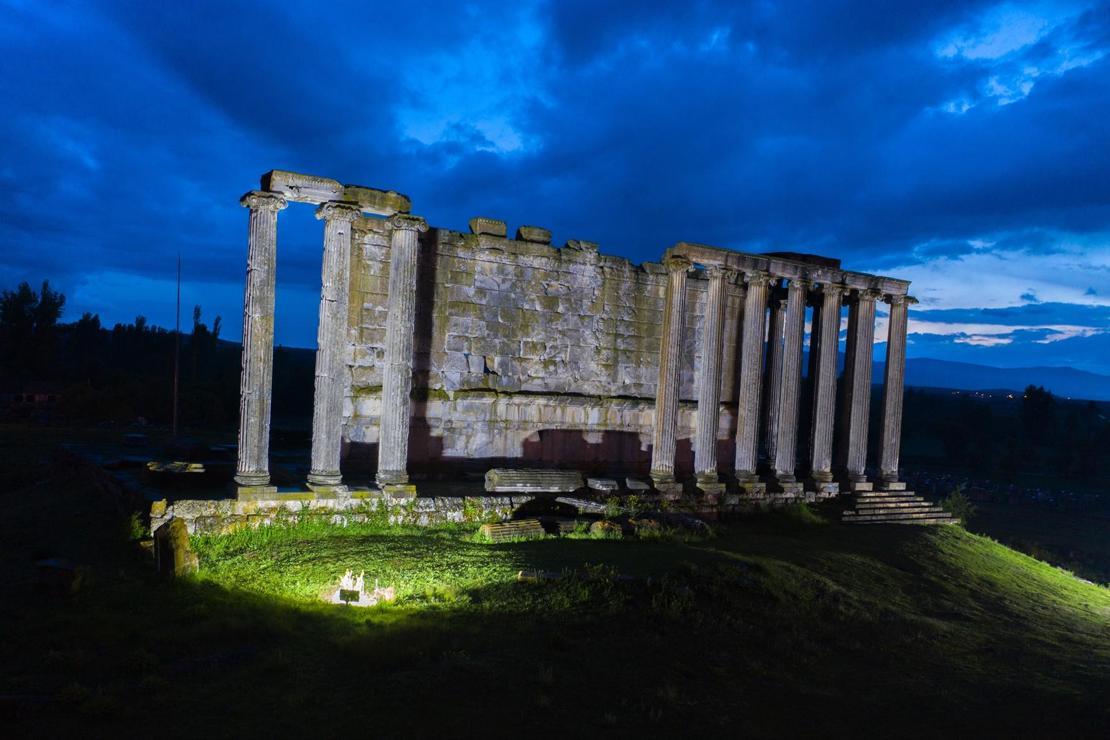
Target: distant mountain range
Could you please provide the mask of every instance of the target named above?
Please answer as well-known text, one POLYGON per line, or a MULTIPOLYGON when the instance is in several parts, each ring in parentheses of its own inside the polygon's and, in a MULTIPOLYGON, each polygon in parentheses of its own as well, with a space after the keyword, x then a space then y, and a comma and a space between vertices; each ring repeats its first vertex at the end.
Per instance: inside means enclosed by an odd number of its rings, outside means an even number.
MULTIPOLYGON (((966 363, 924 358, 907 359, 906 385, 914 386, 948 388, 964 390, 1022 390, 1030 384, 1044 387, 1056 395, 1075 399, 1110 400, 1110 376, 1102 375, 1066 367, 1040 367, 1002 368, 966 363)), ((882 383, 884 363, 876 362, 873 377, 876 383, 882 383)))

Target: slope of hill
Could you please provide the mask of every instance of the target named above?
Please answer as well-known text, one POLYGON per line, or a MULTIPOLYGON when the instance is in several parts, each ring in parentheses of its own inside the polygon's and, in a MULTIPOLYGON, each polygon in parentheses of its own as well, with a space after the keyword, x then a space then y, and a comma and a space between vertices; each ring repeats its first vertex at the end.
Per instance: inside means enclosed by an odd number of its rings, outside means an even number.
MULTIPOLYGON (((202 570, 197 578, 161 585, 149 576, 120 535, 118 510, 84 471, 43 463, 33 493, 5 488, 6 514, 0 521, 0 628, 1 640, 0 713, 12 736, 118 736, 161 716, 160 736, 193 738, 234 729, 239 736, 342 735, 372 729, 384 736, 557 735, 690 736, 1094 737, 1110 723, 1110 591, 957 527, 847 527, 827 522, 806 508, 723 525, 712 539, 555 539, 487 545, 475 541, 472 529, 385 529, 371 525, 274 527, 196 540, 202 570), (34 593, 33 559, 43 552, 79 558, 86 578, 79 594, 68 600, 46 600, 34 593), (397 588, 397 602, 366 610, 325 604, 318 599, 347 568, 397 588), (556 574, 521 583, 519 570, 556 574)), ((6 441, 22 467, 34 464, 37 454, 25 436, 6 441)))

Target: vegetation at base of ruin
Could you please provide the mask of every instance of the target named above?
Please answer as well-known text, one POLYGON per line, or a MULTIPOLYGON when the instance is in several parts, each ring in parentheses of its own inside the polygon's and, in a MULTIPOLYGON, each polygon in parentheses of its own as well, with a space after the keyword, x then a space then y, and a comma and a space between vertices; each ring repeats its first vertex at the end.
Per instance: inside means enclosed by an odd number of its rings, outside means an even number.
MULTIPOLYGON (((884 734, 895 736, 1097 736, 1110 720, 1110 590, 958 527, 841 527, 823 507, 800 506, 719 526, 714 538, 701 541, 558 539, 483 545, 469 540, 477 525, 429 529, 361 524, 339 527, 316 521, 193 539, 202 567, 196 578, 160 582, 129 540, 130 513, 86 474, 49 458, 49 438, 0 428, 0 508, 0 662, 0 719, 11 736, 113 736, 156 725, 160 736, 340 735, 372 726, 381 735, 551 734, 572 724, 579 733, 791 736, 884 734), (328 605, 317 600, 348 568, 399 592, 397 602, 364 609, 328 605), (84 568, 84 584, 73 598, 51 598, 35 590, 34 558, 67 556, 84 568), (516 573, 530 569, 568 574, 554 581, 517 583, 516 573)), ((1105 544, 1105 521, 1061 511, 1053 527, 1073 541, 1105 544)), ((974 518, 1011 516, 1012 508, 983 503, 974 518)))

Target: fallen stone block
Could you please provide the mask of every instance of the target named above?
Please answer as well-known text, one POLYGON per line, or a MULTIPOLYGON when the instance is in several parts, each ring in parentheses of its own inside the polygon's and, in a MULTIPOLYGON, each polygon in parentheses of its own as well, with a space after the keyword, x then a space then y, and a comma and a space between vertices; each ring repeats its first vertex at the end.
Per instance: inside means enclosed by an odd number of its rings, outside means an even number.
POLYGON ((172 577, 178 577, 196 572, 200 566, 197 554, 191 550, 186 523, 181 519, 175 517, 154 532, 154 545, 156 565, 160 574, 172 577))
POLYGON ((590 489, 605 492, 616 492, 620 486, 616 480, 607 478, 587 478, 587 485, 590 489))
POLYGON ((580 472, 540 469, 516 469, 496 468, 488 471, 485 477, 485 490, 489 492, 521 492, 525 493, 542 492, 574 492, 585 486, 580 472))
POLYGON ((518 228, 516 235, 517 240, 543 244, 551 244, 551 232, 547 229, 540 227, 524 225, 518 228))
POLYGON ((629 477, 630 478, 626 478, 626 487, 632 491, 648 491, 652 489, 650 483, 637 479, 629 477))
POLYGON ((603 514, 607 507, 602 503, 585 499, 569 497, 557 497, 555 502, 566 504, 574 507, 581 513, 586 513, 603 514))
POLYGON ((469 226, 472 234, 481 235, 483 234, 500 237, 505 237, 507 233, 507 226, 505 222, 500 220, 484 217, 476 217, 469 220, 469 226))
POLYGON ((498 523, 490 523, 482 525, 479 529, 479 535, 484 539, 493 543, 524 539, 538 539, 545 536, 545 531, 539 519, 523 519, 498 523))

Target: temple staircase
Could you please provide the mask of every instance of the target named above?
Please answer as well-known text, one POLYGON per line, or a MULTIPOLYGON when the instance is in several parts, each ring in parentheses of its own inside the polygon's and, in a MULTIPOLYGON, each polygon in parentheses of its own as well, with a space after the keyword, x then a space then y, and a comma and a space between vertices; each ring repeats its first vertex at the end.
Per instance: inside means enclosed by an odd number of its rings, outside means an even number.
POLYGON ((849 524, 912 524, 929 525, 958 523, 957 519, 936 505, 910 491, 900 490, 890 491, 864 491, 853 494, 849 504, 842 512, 842 522, 849 524))

